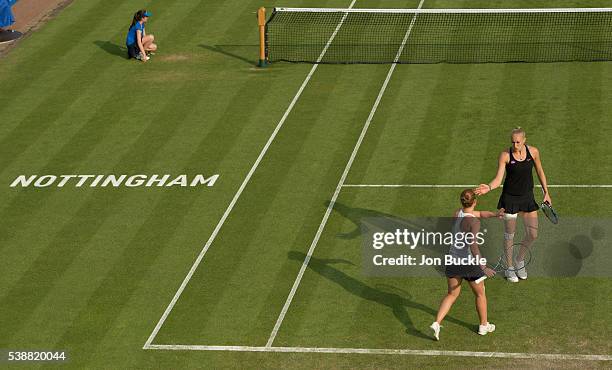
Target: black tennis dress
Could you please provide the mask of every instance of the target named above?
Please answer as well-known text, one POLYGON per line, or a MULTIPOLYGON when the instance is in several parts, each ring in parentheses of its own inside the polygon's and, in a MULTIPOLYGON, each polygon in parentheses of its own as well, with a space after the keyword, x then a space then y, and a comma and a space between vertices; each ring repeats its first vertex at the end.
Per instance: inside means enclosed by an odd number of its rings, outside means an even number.
POLYGON ((512 148, 509 149, 510 160, 506 165, 506 176, 504 181, 503 188, 497 207, 498 209, 505 208, 505 213, 514 214, 521 212, 531 212, 539 209, 533 193, 534 184, 532 174, 532 170, 534 167, 534 160, 527 145, 525 145, 526 153, 526 157, 522 162, 515 159, 512 152, 512 148))

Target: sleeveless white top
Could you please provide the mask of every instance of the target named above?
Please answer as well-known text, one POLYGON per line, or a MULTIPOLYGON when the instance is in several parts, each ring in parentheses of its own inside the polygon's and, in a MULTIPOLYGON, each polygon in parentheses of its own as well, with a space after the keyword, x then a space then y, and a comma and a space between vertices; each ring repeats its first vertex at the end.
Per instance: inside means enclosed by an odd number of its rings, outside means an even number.
MULTIPOLYGON (((449 254, 455 257, 461 258, 465 258, 471 256, 471 251, 469 245, 463 241, 462 243, 455 243, 450 247, 449 254)), ((452 231, 455 236, 459 233, 463 232, 461 229, 461 223, 464 217, 475 217, 473 214, 465 212, 462 209, 458 212, 452 231)))

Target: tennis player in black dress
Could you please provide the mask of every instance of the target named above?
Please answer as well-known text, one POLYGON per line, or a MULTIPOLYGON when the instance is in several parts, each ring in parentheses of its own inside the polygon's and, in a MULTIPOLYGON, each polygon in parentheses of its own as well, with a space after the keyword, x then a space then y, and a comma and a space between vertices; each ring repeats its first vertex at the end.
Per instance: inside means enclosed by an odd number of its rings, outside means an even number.
POLYGON ((505 230, 504 235, 504 241, 508 266, 513 268, 506 271, 505 276, 509 282, 517 282, 521 279, 527 279, 527 272, 524 266, 524 259, 527 249, 531 247, 538 235, 538 204, 535 200, 533 189, 534 185, 532 173, 534 167, 544 193, 544 200, 552 204, 549 193, 545 174, 541 162, 539 150, 535 147, 526 145, 526 135, 524 130, 519 127, 511 131, 511 138, 512 146, 500 154, 498 170, 494 179, 489 184, 481 184, 475 189, 476 195, 483 195, 500 186, 503 179, 503 188, 497 208, 504 209, 505 230), (523 218, 526 234, 521 242, 521 246, 516 261, 513 261, 513 246, 518 214, 523 218))

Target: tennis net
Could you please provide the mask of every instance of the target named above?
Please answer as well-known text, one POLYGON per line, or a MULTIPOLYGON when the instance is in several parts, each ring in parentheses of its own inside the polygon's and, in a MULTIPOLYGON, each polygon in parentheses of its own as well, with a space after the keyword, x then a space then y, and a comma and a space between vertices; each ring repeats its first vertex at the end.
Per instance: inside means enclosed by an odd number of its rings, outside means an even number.
POLYGON ((281 61, 318 63, 393 63, 412 22, 413 26, 397 63, 472 63, 602 61, 612 60, 612 8, 524 9, 343 9, 321 8, 275 8, 265 27, 265 54, 269 62, 281 61), (318 61, 322 50, 327 47, 323 57, 318 61))

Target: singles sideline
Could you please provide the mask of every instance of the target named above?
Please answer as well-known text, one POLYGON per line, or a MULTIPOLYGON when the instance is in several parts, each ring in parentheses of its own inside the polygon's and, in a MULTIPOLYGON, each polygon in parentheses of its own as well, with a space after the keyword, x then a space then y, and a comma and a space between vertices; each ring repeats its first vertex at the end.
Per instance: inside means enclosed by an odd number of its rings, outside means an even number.
POLYGON ((19 175, 10 185, 10 187, 33 187, 42 188, 54 186, 57 187, 71 186, 78 187, 147 187, 196 187, 200 186, 213 187, 219 177, 219 173, 207 177, 201 174, 190 176, 185 174, 174 176, 169 174, 159 175, 158 174, 148 175, 141 174, 131 175, 121 174, 123 175, 19 175))

